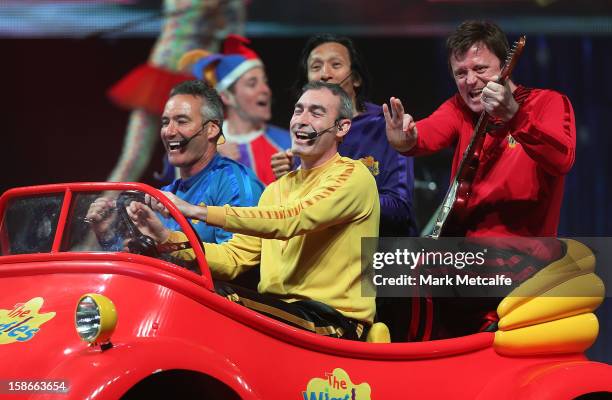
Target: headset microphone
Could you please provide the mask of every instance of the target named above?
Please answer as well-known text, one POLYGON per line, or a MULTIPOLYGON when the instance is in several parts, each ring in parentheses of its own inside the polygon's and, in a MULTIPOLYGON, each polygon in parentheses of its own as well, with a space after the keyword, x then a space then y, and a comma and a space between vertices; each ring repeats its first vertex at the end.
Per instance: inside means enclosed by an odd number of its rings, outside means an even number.
POLYGON ((333 125, 328 128, 318 132, 312 126, 310 127, 314 130, 312 132, 306 133, 305 134, 307 140, 313 140, 327 132, 336 127, 339 129, 339 122, 340 121, 336 120, 333 125))
POLYGON ((185 146, 198 135, 203 131, 207 123, 210 122, 217 123, 213 120, 208 120, 204 122, 199 130, 189 138, 185 138, 179 131, 178 135, 182 138, 178 143, 181 148, 185 146))
POLYGON ((351 71, 343 80, 338 83, 338 86, 342 86, 343 83, 347 80, 353 75, 353 71, 351 71))
MULTIPOLYGON (((339 82, 334 84, 341 86, 342 86, 342 84, 348 80, 353 74, 353 71, 351 71, 346 77, 339 82)), ((332 82, 327 81, 323 81, 323 82, 332 83, 332 82)))
MULTIPOLYGON (((328 128, 318 132, 312 126, 310 127, 314 130, 311 132, 303 134, 305 135, 307 140, 313 140, 325 133, 336 127, 340 130, 339 120, 336 120, 333 125, 328 128)), ((336 84, 340 86, 353 75, 353 71, 351 71, 343 80, 336 84)))
POLYGON ((178 135, 183 139, 179 141, 179 146, 182 147, 186 146, 189 142, 202 132, 204 128, 204 125, 202 125, 202 126, 195 134, 188 138, 185 138, 182 134, 178 133, 178 135))

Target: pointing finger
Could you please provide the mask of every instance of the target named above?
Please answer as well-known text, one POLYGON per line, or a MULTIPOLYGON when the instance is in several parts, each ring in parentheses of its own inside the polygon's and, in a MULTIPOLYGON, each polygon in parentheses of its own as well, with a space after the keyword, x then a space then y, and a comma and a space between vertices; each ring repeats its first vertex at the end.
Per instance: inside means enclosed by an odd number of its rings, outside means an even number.
POLYGON ((392 103, 393 108, 394 118, 403 118, 404 110, 401 100, 394 98, 393 105, 392 103))
POLYGON ((390 124, 391 122, 391 117, 389 109, 386 103, 385 102, 382 106, 383 112, 384 117, 387 124, 390 124))

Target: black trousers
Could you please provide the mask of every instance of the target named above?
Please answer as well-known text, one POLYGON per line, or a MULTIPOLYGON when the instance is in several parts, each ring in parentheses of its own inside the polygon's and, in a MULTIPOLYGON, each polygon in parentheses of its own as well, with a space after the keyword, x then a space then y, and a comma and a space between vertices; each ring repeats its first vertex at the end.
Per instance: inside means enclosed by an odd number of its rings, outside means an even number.
POLYGON ((215 291, 229 300, 292 326, 330 337, 361 341, 365 341, 369 328, 368 324, 345 316, 333 308, 323 303, 313 300, 303 300, 292 302, 283 301, 270 294, 261 294, 255 291, 224 282, 215 282, 215 291))

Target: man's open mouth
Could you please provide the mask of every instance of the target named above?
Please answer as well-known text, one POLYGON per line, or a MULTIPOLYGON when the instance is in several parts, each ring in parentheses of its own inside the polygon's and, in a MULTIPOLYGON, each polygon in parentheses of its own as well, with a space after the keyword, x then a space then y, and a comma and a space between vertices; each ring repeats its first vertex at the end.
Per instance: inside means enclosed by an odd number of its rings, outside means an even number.
POLYGON ((181 141, 170 141, 172 142, 168 142, 167 146, 169 151, 179 150, 182 146, 182 145, 181 141))
POLYGON ((294 134, 297 139, 304 140, 311 140, 311 133, 301 132, 303 131, 298 131, 294 133, 294 134))
POLYGON ((469 95, 472 100, 479 100, 481 96, 482 92, 482 88, 478 88, 480 89, 476 89, 469 92, 469 95))

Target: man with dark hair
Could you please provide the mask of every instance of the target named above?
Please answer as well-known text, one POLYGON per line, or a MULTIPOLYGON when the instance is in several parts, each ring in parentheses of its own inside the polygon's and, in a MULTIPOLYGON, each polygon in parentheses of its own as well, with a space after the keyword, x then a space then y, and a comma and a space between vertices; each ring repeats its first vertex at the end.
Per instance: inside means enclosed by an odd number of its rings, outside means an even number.
MULTIPOLYGON (((406 115, 399 99, 391 97, 389 106, 383 105, 389 141, 398 152, 409 156, 427 155, 456 144, 451 176, 456 174, 464 153, 470 142, 479 115, 485 110, 490 119, 478 169, 472 182, 469 202, 457 228, 472 238, 477 237, 479 243, 489 243, 493 237, 543 237, 556 236, 563 194, 564 178, 574 163, 576 133, 574 113, 569 98, 553 90, 527 88, 508 80, 504 83, 498 83, 508 49, 508 43, 504 33, 497 25, 489 22, 468 21, 461 24, 447 40, 449 66, 459 92, 447 100, 431 116, 415 122, 410 115, 406 115)), ((505 240, 506 255, 489 252, 488 257, 499 271, 506 267, 522 281, 538 269, 531 268, 531 274, 526 273, 538 260, 545 264, 559 257, 562 249, 535 240, 505 240)), ((493 306, 488 315, 495 314, 493 306)), ((469 326, 464 319, 463 326, 469 326)))
MULTIPOLYGON (((339 84, 353 100, 354 114, 350 130, 338 148, 339 155, 362 161, 368 168, 376 180, 380 201, 381 213, 380 236, 414 236, 417 232, 412 204, 414 180, 412 159, 394 152, 385 135, 385 122, 381 107, 366 101, 370 83, 370 79, 366 65, 350 38, 330 34, 322 34, 311 37, 304 47, 298 67, 298 75, 295 86, 299 88, 306 82, 320 81, 339 84)), ((290 170, 293 154, 289 151, 275 154, 272 159, 272 167, 278 177, 290 170)))
POLYGON ((488 50, 494 54, 501 63, 502 68, 508 54, 509 46, 508 41, 506 36, 497 25, 486 21, 479 22, 477 21, 466 21, 450 36, 447 39, 446 47, 447 51, 447 58, 449 69, 452 74, 452 69, 451 60, 453 56, 465 54, 474 43, 478 42, 484 44, 488 50))
MULTIPOLYGON (((329 336, 363 340, 375 315, 375 299, 362 295, 361 265, 362 251, 359 245, 361 237, 377 237, 380 211, 375 181, 363 163, 340 156, 337 152, 338 144, 350 129, 353 107, 350 97, 337 85, 321 82, 313 82, 306 85, 303 93, 295 105, 290 125, 293 152, 301 158, 302 167, 285 175, 265 188, 257 207, 220 207, 190 204, 166 193, 186 217, 195 219, 236 233, 229 242, 221 244, 204 244, 207 261, 215 278, 228 280, 259 264, 261 276, 257 293, 226 284, 217 285, 217 289, 231 300, 298 327, 329 336)), ((145 204, 133 202, 127 211, 144 233, 169 247, 186 239, 183 233, 165 228, 145 204)), ((181 258, 194 257, 191 249, 172 253, 181 258)), ((167 212, 158 202, 152 202, 151 207, 160 212, 167 212)))
MULTIPOLYGON (((217 144, 222 143, 224 139, 221 128, 223 121, 223 109, 221 100, 216 91, 205 82, 198 80, 181 82, 172 89, 162 115, 161 138, 171 166, 177 167, 181 176, 171 184, 161 189, 170 192, 187 202, 194 204, 245 206, 256 205, 264 187, 250 169, 232 160, 217 154, 217 144)), ((195 220, 192 224, 202 240, 209 243, 221 243, 230 239, 233 234, 218 227, 214 227, 195 220)), ((106 210, 112 206, 113 200, 103 197, 98 199, 89 207, 88 218, 93 224, 94 229, 104 226, 102 219, 110 215, 106 210)), ((179 229, 177 222, 169 217, 163 222, 169 229, 179 229)))
POLYGON ((387 123, 387 135, 391 144, 402 154, 411 155, 430 154, 458 142, 452 164, 452 176, 456 173, 463 154, 471 138, 477 116, 483 111, 504 124, 489 133, 484 144, 480 170, 472 185, 473 192, 468 205, 468 217, 463 221, 466 236, 556 236, 565 175, 573 165, 575 150, 575 121, 572 106, 567 97, 552 90, 527 88, 508 81, 503 85, 496 82, 500 75, 508 48, 506 37, 498 26, 487 22, 469 21, 461 24, 447 42, 450 67, 459 92, 439 107, 432 115, 415 123, 410 116, 402 117, 404 111, 400 100, 392 97, 390 103, 392 116, 387 105, 383 106, 387 123))
POLYGON ((344 53, 337 45, 344 47, 347 53, 348 58, 348 62, 344 64, 337 63, 342 60, 335 60, 337 64, 330 66, 337 71, 344 67, 348 67, 347 75, 337 83, 351 96, 356 113, 362 112, 366 111, 366 103, 370 88, 370 76, 366 65, 361 55, 357 50, 351 39, 333 34, 321 34, 310 37, 302 51, 298 67, 297 78, 293 86, 295 93, 300 93, 302 87, 313 79, 309 79, 309 72, 322 72, 321 81, 331 81, 330 75, 331 71, 325 71, 321 60, 314 66, 312 61, 309 65, 310 56, 313 51, 323 45, 329 44, 328 48, 336 49, 340 53, 344 53))

